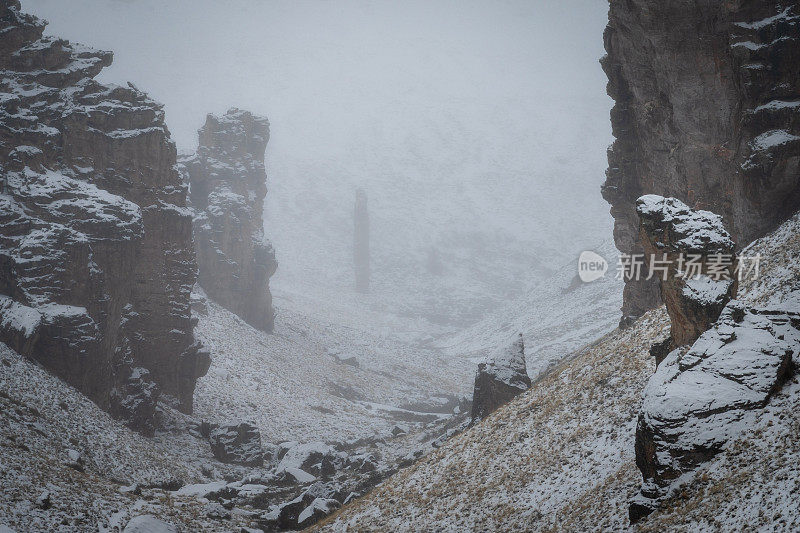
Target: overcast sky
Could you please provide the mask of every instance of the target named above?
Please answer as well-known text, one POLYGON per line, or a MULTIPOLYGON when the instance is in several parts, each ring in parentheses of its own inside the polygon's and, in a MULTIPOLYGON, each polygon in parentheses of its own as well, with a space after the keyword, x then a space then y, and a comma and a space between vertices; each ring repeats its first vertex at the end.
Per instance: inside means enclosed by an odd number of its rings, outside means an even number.
POLYGON ((452 230, 483 230, 502 234, 533 248, 560 247, 566 256, 611 236, 608 208, 598 193, 606 165, 605 152, 611 141, 608 113, 612 102, 605 94, 605 77, 598 63, 603 52, 602 33, 607 17, 607 0, 436 1, 176 0, 23 0, 23 8, 50 21, 47 32, 114 52, 114 64, 100 75, 100 81, 122 83, 130 80, 165 105, 167 123, 180 150, 196 147, 196 132, 207 112, 223 112, 232 105, 268 116, 273 128, 267 158, 270 191, 267 204, 267 231, 277 246, 282 276, 293 273, 317 280, 331 274, 343 278, 350 258, 352 197, 355 186, 366 186, 373 214, 376 261, 398 262, 401 255, 413 255, 452 230), (323 256, 327 265, 315 269, 323 256))

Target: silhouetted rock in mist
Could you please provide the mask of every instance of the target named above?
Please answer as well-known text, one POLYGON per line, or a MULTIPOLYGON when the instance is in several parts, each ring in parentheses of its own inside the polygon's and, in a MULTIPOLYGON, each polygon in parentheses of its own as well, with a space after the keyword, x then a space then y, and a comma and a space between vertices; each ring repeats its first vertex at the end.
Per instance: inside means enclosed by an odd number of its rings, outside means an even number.
POLYGON ((221 116, 208 114, 205 125, 199 130, 199 146, 195 155, 181 159, 182 170, 191 187, 191 204, 195 211, 194 234, 199 272, 198 282, 210 298, 239 316, 252 326, 265 331, 273 331, 275 314, 268 280, 278 268, 272 244, 263 235, 263 204, 267 192, 264 156, 270 133, 267 119, 233 108, 221 116))
POLYGON ((369 292, 370 278, 370 261, 369 240, 370 236, 369 221, 369 216, 366 192, 362 189, 357 189, 354 210, 354 263, 356 290, 364 293, 369 292))

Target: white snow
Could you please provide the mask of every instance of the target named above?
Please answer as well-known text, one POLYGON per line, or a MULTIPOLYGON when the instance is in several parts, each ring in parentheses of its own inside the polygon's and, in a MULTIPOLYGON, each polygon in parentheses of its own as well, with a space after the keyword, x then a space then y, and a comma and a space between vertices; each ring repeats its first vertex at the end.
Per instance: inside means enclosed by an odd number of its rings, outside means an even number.
POLYGON ((798 19, 798 16, 791 16, 792 8, 791 6, 786 8, 776 15, 752 22, 739 22, 733 23, 737 26, 745 29, 758 30, 766 27, 779 21, 785 21, 790 22, 798 19))
POLYGON ((178 529, 173 525, 163 521, 151 515, 139 515, 130 520, 129 522, 123 530, 122 533, 178 533, 178 529))
POLYGON ((800 100, 793 101, 779 100, 773 100, 757 107, 753 110, 754 112, 767 111, 771 111, 785 109, 800 109, 800 100))
POLYGON ((705 274, 701 274, 685 280, 685 285, 682 291, 684 296, 690 299, 707 305, 722 301, 732 284, 732 280, 715 280, 705 274))
POLYGON ((778 129, 776 130, 771 130, 761 134, 752 140, 750 144, 752 149, 755 151, 762 151, 767 150, 790 143, 791 142, 800 141, 800 137, 790 133, 788 131, 778 129))

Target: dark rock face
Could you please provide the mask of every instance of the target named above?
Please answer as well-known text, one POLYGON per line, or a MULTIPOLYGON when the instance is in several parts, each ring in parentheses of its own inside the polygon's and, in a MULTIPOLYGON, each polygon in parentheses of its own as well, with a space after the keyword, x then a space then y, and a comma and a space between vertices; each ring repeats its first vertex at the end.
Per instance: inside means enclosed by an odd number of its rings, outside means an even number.
POLYGON ((270 133, 268 120, 237 109, 231 109, 223 116, 208 115, 205 125, 199 130, 199 146, 196 154, 181 161, 182 169, 191 188, 190 199, 196 213, 194 223, 195 240, 199 270, 199 284, 210 298, 235 313, 252 326, 265 331, 272 331, 274 326, 274 313, 268 279, 276 272, 277 264, 272 246, 264 237, 262 214, 264 201, 267 192, 264 156, 270 133))
MULTIPOLYGON (((612 0, 604 40, 608 55, 601 61, 609 79, 608 93, 616 101, 611 116, 615 141, 608 154, 609 166, 602 196, 611 204, 616 245, 622 253, 641 253, 635 204, 638 197, 651 193, 677 198, 692 207, 721 214, 734 240, 742 247, 776 226, 800 208, 800 36, 800 9, 795 2, 772 0, 698 1, 612 0)), ((626 280, 622 317, 637 317, 660 303, 656 281, 626 280)))
POLYGON ((19 1, 4 1, 0 6, 0 223, 0 339, 19 352, 35 359, 95 401, 145 432, 151 431, 152 409, 161 392, 174 397, 182 411, 191 412, 195 381, 207 371, 211 359, 194 339, 189 310, 189 295, 196 278, 190 211, 186 207, 187 191, 175 169, 176 152, 166 127, 161 106, 133 87, 109 87, 92 80, 112 59, 112 55, 42 35, 46 23, 20 11, 19 1))
POLYGON ((239 424, 220 426, 210 432, 210 438, 212 452, 219 461, 226 463, 238 464, 246 466, 261 466, 263 462, 263 451, 261 445, 261 436, 258 428, 251 424, 244 422, 239 424))
POLYGON ((656 278, 660 278, 660 294, 671 320, 670 342, 655 349, 662 354, 677 347, 691 344, 717 320, 726 304, 735 296, 737 286, 735 274, 735 245, 722 223, 722 217, 706 211, 689 209, 685 204, 674 198, 665 198, 654 195, 645 195, 638 200, 636 209, 640 219, 640 240, 643 244, 646 261, 653 259, 651 269, 656 278))
POLYGON ((506 404, 519 394, 530 388, 531 382, 526 370, 523 338, 521 333, 515 342, 503 351, 491 356, 484 362, 479 364, 475 379, 472 410, 471 416, 473 424, 484 418, 501 406, 506 404))
POLYGON ((791 375, 793 359, 800 355, 800 315, 796 313, 763 309, 749 309, 733 300, 725 309, 715 326, 703 334, 689 350, 678 349, 670 353, 659 366, 646 387, 642 410, 639 415, 636 437, 636 462, 643 475, 644 482, 640 493, 630 505, 630 518, 635 521, 652 512, 669 493, 671 483, 718 453, 726 442, 738 435, 746 425, 746 411, 763 408, 771 397, 791 375))

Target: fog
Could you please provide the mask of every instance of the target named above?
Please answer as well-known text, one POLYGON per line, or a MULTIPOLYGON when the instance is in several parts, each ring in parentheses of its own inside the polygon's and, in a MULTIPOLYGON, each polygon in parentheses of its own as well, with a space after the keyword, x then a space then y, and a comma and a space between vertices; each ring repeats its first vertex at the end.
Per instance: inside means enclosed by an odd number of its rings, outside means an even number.
POLYGON ((167 123, 179 150, 192 151, 196 146, 196 132, 208 112, 220 113, 233 106, 268 116, 273 133, 267 150, 268 187, 264 230, 275 246, 280 268, 271 282, 279 297, 301 296, 325 303, 460 324, 473 322, 576 257, 577 253, 610 238, 611 218, 598 190, 604 178, 606 148, 611 142, 604 74, 599 67, 607 7, 606 0, 491 2, 445 1, 427 2, 298 1, 24 0, 23 8, 50 21, 47 33, 115 52, 114 64, 99 76, 100 81, 123 84, 129 80, 165 105, 167 123), (353 294, 353 201, 357 186, 367 191, 371 219, 372 291, 366 297, 353 294), (426 257, 434 248, 442 259, 443 272, 435 276, 425 268, 426 257))

